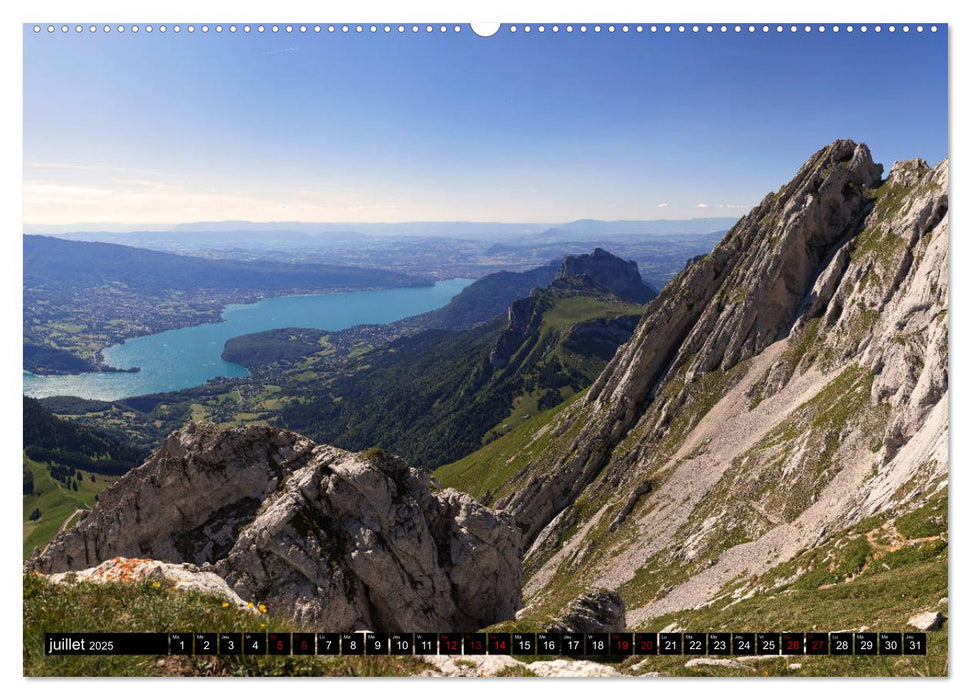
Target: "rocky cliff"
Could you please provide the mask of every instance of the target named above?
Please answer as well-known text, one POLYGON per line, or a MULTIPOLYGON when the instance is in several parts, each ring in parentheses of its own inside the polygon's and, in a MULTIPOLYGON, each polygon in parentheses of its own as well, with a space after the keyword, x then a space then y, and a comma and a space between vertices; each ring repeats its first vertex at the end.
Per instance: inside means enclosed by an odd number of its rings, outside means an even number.
POLYGON ((553 283, 565 281, 575 278, 583 279, 588 283, 602 287, 624 300, 636 303, 644 303, 657 296, 657 290, 643 282, 636 262, 630 260, 626 261, 600 248, 595 248, 591 254, 571 255, 565 257, 553 283))
POLYGON ((600 587, 622 591, 632 625, 666 613, 752 593, 753 580, 805 551, 820 552, 816 566, 832 566, 834 535, 873 517, 891 518, 947 500, 947 320, 948 164, 931 167, 919 160, 894 163, 886 179, 865 145, 839 140, 813 155, 788 184, 768 195, 732 229, 710 255, 694 260, 649 304, 630 341, 622 346, 582 400, 563 408, 553 421, 515 439, 519 445, 544 444, 544 450, 509 462, 520 465, 512 478, 490 495, 494 503, 513 514, 527 541, 525 598, 531 609, 555 614, 577 590, 600 587))
POLYGON ((260 601, 278 610, 291 611, 296 620, 335 630, 472 630, 513 616, 520 603, 521 576, 519 536, 506 516, 478 505, 471 497, 450 489, 437 490, 429 474, 411 469, 398 458, 378 449, 355 454, 314 443, 294 433, 258 425, 232 431, 193 423, 168 438, 160 450, 103 494, 98 505, 75 527, 60 535, 26 566, 44 573, 86 569, 119 556, 191 564, 222 577, 241 599, 260 601))
MULTIPOLYGON (((507 366, 514 355, 530 342, 535 343, 546 313, 555 307, 558 301, 569 297, 584 296, 602 299, 608 303, 642 304, 656 296, 658 292, 641 280, 636 262, 623 260, 599 247, 589 254, 565 256, 552 283, 546 288, 535 288, 529 296, 514 301, 508 308, 507 323, 489 357, 492 369, 501 369, 507 366)), ((623 330, 629 327, 632 317, 618 323, 613 318, 589 325, 574 338, 574 347, 586 336, 597 345, 613 345, 609 357, 618 345, 631 336, 623 330)))

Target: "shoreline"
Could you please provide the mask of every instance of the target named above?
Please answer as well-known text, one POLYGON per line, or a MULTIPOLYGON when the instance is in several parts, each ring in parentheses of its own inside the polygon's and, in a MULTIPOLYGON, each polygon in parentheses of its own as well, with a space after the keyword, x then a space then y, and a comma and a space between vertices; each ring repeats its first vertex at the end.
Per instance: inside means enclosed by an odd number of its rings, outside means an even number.
MULTIPOLYGON (((142 365, 139 370, 149 369, 151 374, 143 380, 132 379, 136 384, 132 385, 123 379, 111 380, 112 375, 139 373, 122 369, 56 374, 40 374, 26 369, 22 370, 22 390, 25 395, 40 399, 56 396, 71 396, 93 400, 112 401, 145 395, 174 392, 204 386, 210 382, 245 378, 251 376, 251 370, 242 364, 222 358, 226 342, 235 337, 294 326, 274 314, 268 317, 273 325, 254 331, 235 332, 240 328, 230 328, 227 337, 221 337, 222 331, 215 331, 208 334, 208 343, 219 342, 218 352, 212 357, 210 351, 201 347, 185 351, 192 346, 184 343, 199 343, 199 338, 188 342, 183 336, 176 340, 172 352, 182 353, 181 366, 198 361, 198 367, 187 372, 169 367, 158 368, 159 363, 151 361, 142 347, 125 354, 140 356, 117 362, 122 365, 127 362, 142 365), (206 377, 200 381, 182 386, 182 382, 195 375, 204 375, 209 371, 217 371, 215 375, 206 377), (233 366, 232 370, 210 362, 215 359, 233 366)), ((130 337, 105 349, 120 348, 135 340, 149 338, 176 331, 214 327, 227 322, 227 313, 253 307, 264 301, 331 297, 334 293, 355 295, 411 289, 432 291, 436 287, 454 280, 464 281, 463 288, 475 281, 467 278, 454 277, 427 285, 346 290, 329 290, 325 292, 276 295, 268 296, 249 302, 228 304, 224 306, 218 320, 172 328, 156 333, 130 337)), ((407 308, 400 311, 404 315, 382 323, 357 323, 355 318, 342 318, 339 312, 335 320, 335 328, 326 328, 333 333, 362 325, 378 327, 395 323, 407 318, 421 315, 427 311, 414 311, 407 308)), ((450 292, 447 286, 444 293, 451 293, 451 297, 438 300, 432 310, 445 306, 458 291, 450 292)), ((164 338, 156 351, 164 355, 166 343, 164 338)), ((329 303, 336 309, 344 308, 339 299, 329 303)), ((374 304, 374 310, 385 309, 384 305, 374 304)), ((304 324, 319 331, 315 324, 304 324)), ((203 343, 207 337, 203 333, 203 343)))
MULTIPOLYGON (((438 279, 429 278, 431 283, 392 287, 345 287, 328 289, 324 291, 308 291, 302 290, 295 293, 265 294, 258 294, 250 301, 234 301, 221 304, 211 310, 216 315, 215 319, 189 324, 177 324, 167 327, 160 327, 147 332, 134 334, 100 347, 96 352, 93 366, 82 371, 38 371, 22 366, 23 373, 38 377, 55 377, 78 376, 86 374, 114 374, 137 373, 141 371, 141 367, 121 368, 112 366, 104 360, 104 351, 124 345, 129 341, 161 334, 167 332, 189 328, 207 326, 225 322, 225 313, 238 307, 251 306, 270 299, 321 296, 336 294, 361 293, 402 289, 410 289, 434 287, 438 283, 461 277, 438 279)), ((85 358, 71 354, 77 359, 87 362, 85 358)), ((51 349, 71 353, 62 348, 51 349)))

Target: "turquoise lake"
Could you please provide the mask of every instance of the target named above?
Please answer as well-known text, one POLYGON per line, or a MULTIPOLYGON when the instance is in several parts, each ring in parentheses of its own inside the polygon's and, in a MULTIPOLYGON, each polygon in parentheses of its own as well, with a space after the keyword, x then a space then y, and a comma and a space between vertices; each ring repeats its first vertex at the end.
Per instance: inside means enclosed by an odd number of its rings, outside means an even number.
POLYGON ((231 337, 262 331, 288 327, 302 327, 336 331, 362 324, 384 324, 442 307, 474 280, 453 279, 438 282, 434 286, 271 298, 251 304, 227 306, 222 322, 178 329, 132 339, 104 350, 105 361, 111 366, 123 369, 139 366, 138 373, 85 373, 73 375, 41 376, 23 372, 23 390, 26 395, 37 398, 62 395, 101 400, 113 400, 146 394, 171 391, 199 386, 216 377, 245 377, 248 373, 244 367, 220 359, 225 343, 231 337))

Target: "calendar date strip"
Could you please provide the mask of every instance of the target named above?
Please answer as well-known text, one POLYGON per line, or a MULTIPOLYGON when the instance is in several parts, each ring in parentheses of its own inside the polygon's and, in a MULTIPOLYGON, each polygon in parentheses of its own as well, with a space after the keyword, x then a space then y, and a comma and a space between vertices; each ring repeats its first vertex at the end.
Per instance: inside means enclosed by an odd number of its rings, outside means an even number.
POLYGON ((50 656, 69 655, 256 655, 279 656, 302 655, 498 655, 576 657, 613 657, 660 655, 698 656, 907 655, 927 655, 927 634, 919 632, 656 632, 572 633, 568 632, 456 633, 416 633, 218 632, 124 633, 58 633, 45 633, 45 654, 50 656))

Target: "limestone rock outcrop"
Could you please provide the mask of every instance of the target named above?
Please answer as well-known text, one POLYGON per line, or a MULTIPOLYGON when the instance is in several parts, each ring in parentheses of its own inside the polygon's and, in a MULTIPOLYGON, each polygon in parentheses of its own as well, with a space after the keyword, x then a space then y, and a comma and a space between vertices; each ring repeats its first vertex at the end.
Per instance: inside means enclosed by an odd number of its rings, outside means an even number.
MULTIPOLYGON (((913 434, 946 389, 947 161, 933 170, 921 161, 896 162, 887 180, 881 180, 882 166, 874 163, 866 145, 842 139, 814 154, 789 183, 767 197, 736 224, 710 254, 692 262, 649 305, 630 341, 622 346, 585 396, 579 433, 568 449, 556 455, 556 463, 516 474, 515 487, 497 503, 514 514, 529 543, 603 471, 618 444, 635 431, 646 449, 664 436, 689 399, 697 398, 697 379, 724 375, 779 341, 805 334, 809 348, 826 345, 828 366, 857 360, 876 375, 872 390, 875 400, 893 396, 895 421, 886 431, 884 456, 888 461, 913 434), (925 348, 932 348, 933 362, 916 363, 911 360, 925 348)), ((790 352, 769 369, 755 394, 771 396, 789 381, 796 369, 790 352)), ((799 358, 805 366, 819 359, 820 353, 810 352, 799 358)), ((626 465, 636 461, 642 454, 637 448, 628 454, 626 465)))
POLYGON ((504 369, 512 358, 530 339, 535 339, 542 322, 544 312, 550 309, 553 304, 552 298, 541 290, 535 290, 530 296, 516 300, 509 306, 507 314, 507 324, 497 340, 489 356, 489 364, 492 370, 504 369))
POLYGON ((195 565, 224 579, 239 597, 291 612, 294 619, 336 630, 473 630, 513 616, 521 601, 521 543, 508 515, 485 508, 466 495, 450 489, 438 490, 430 474, 409 468, 401 459, 379 449, 354 454, 313 442, 294 433, 260 425, 230 430, 192 423, 168 438, 160 450, 103 494, 98 505, 75 527, 57 536, 41 554, 25 566, 45 574, 90 568, 115 557, 134 557, 195 565))
POLYGON ((84 570, 63 572, 45 575, 53 583, 71 585, 81 582, 124 582, 128 583, 146 581, 169 586, 179 590, 192 591, 219 598, 241 609, 257 610, 248 604, 253 601, 245 601, 236 594, 223 579, 213 572, 205 571, 192 564, 175 564, 149 559, 133 559, 121 557, 115 557, 96 566, 84 570))

